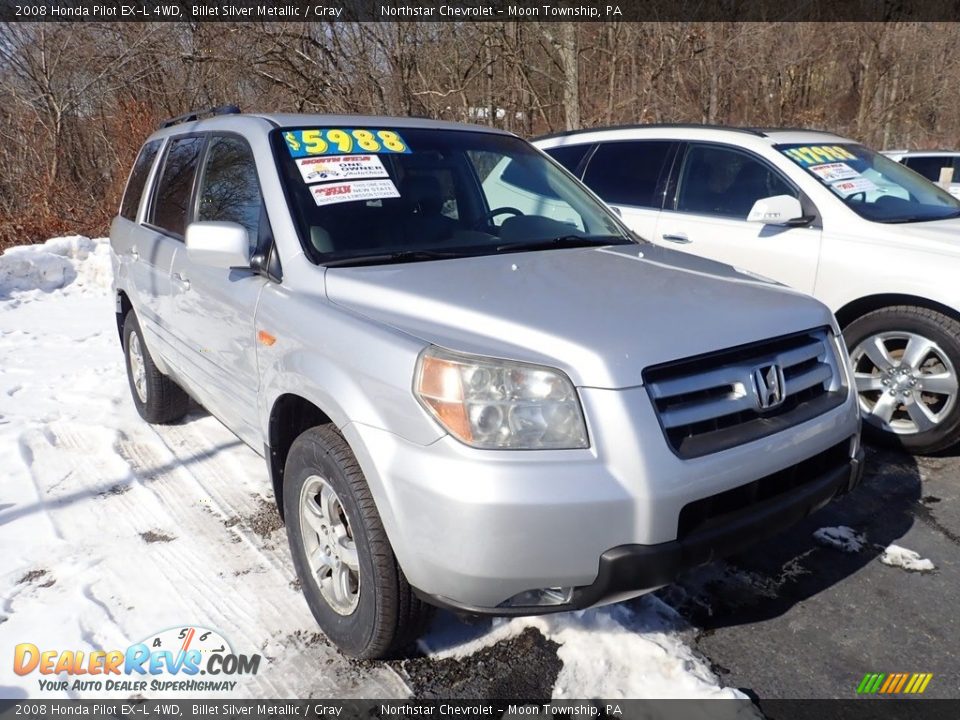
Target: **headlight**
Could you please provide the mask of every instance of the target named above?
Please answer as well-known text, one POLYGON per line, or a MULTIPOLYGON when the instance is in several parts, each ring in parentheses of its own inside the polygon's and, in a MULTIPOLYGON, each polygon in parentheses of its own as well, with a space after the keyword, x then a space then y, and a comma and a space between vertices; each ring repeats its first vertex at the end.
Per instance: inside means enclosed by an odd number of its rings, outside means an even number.
POLYGON ((414 384, 414 394, 447 431, 463 442, 474 447, 493 449, 561 449, 589 447, 583 415, 574 386, 562 371, 536 365, 453 353, 432 346, 425 349, 419 357, 414 384))

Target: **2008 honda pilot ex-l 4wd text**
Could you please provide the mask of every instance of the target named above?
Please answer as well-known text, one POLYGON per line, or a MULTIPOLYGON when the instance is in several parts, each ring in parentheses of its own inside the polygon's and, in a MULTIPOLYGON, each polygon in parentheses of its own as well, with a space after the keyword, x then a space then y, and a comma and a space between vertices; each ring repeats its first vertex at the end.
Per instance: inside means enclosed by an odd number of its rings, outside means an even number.
POLYGON ((858 407, 849 385, 848 359, 832 314, 818 301, 719 264, 641 242, 594 195, 548 157, 509 132, 410 118, 219 114, 171 121, 147 140, 134 165, 111 235, 117 312, 133 400, 144 420, 160 423, 179 420, 193 397, 266 459, 306 599, 324 633, 347 653, 368 658, 399 651, 422 631, 431 605, 477 614, 519 615, 576 609, 624 599, 670 583, 679 571, 770 535, 853 487, 861 476, 858 407), (547 202, 570 207, 564 222, 489 201, 482 181, 503 159, 547 202))

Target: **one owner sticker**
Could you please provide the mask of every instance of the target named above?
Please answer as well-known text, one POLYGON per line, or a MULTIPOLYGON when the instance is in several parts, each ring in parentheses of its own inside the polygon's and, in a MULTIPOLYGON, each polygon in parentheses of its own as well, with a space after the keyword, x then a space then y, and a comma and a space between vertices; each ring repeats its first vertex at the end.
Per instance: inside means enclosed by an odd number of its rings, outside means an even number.
POLYGON ((312 186, 310 190, 318 206, 364 200, 377 200, 387 198, 397 198, 401 196, 392 181, 387 179, 379 180, 362 180, 347 182, 338 182, 312 186))
POLYGON ((810 171, 826 182, 831 182, 856 178, 861 175, 846 163, 828 163, 809 167, 810 171))
POLYGON ((322 156, 299 158, 296 162, 305 183, 309 184, 335 180, 350 180, 388 177, 388 173, 378 156, 372 155, 346 155, 322 156))

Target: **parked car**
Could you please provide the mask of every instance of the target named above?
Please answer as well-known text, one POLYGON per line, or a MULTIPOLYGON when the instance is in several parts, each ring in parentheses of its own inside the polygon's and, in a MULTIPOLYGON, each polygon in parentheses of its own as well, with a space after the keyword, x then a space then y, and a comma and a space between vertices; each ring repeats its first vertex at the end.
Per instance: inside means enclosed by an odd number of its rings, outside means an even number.
POLYGON ((905 167, 851 140, 822 132, 667 125, 626 127, 565 133, 541 138, 534 143, 582 179, 641 236, 657 244, 726 263, 773 279, 819 298, 836 313, 855 366, 855 378, 866 434, 916 453, 935 453, 960 440, 960 404, 957 400, 960 349, 960 202, 905 167))
POLYGON ((177 422, 193 397, 266 460, 306 601, 326 635, 348 654, 372 658, 395 652, 421 633, 433 604, 475 614, 520 615, 576 609, 629 597, 671 582, 678 572, 773 534, 854 486, 860 478, 859 416, 838 327, 830 311, 816 300, 737 272, 726 266, 636 241, 620 220, 585 188, 523 139, 487 128, 410 118, 221 114, 172 120, 148 139, 136 160, 111 235, 117 318, 135 407, 149 423, 177 422), (491 202, 482 180, 506 158, 564 208, 572 222, 521 212, 508 195, 491 202))
POLYGON ((884 151, 884 155, 908 167, 934 183, 939 183, 942 170, 948 168, 952 170, 952 179, 947 189, 954 197, 960 197, 960 152, 954 151, 916 151, 895 150, 891 151, 884 151))

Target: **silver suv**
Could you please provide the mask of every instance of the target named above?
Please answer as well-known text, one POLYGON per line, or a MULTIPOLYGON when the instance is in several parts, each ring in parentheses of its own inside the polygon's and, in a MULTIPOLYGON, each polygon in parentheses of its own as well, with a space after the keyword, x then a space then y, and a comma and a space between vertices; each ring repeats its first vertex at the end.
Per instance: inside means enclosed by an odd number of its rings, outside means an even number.
POLYGON ((627 598, 670 583, 678 572, 773 534, 853 487, 861 474, 856 394, 849 391, 849 362, 832 314, 819 302, 712 262, 641 242, 587 189, 540 151, 509 133, 474 126, 398 118, 291 115, 239 115, 230 109, 173 119, 148 139, 136 161, 111 232, 117 315, 135 405, 145 421, 168 424, 184 416, 190 395, 265 458, 307 602, 323 630, 345 653, 368 658, 398 652, 422 631, 432 605, 477 614, 518 615, 570 610, 627 598), (506 160, 510 176, 549 207, 565 209, 563 220, 487 197, 483 179, 506 160))

